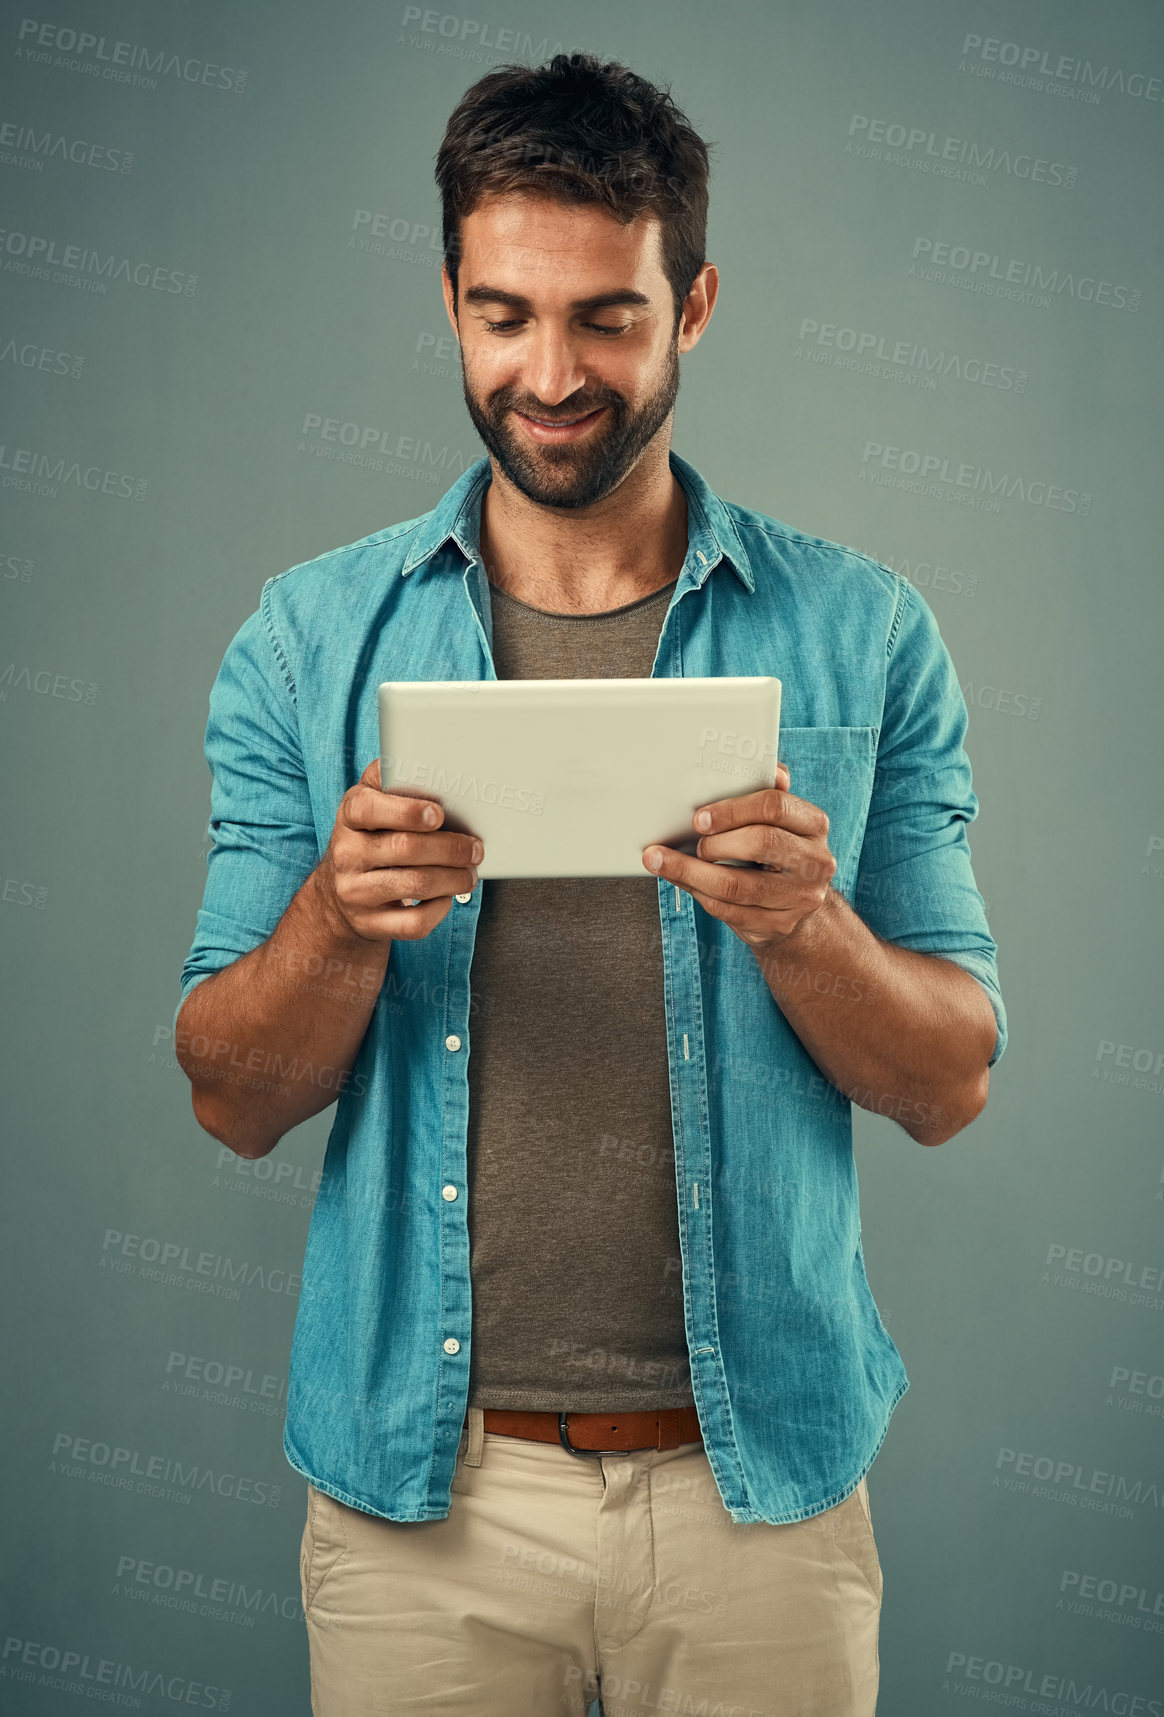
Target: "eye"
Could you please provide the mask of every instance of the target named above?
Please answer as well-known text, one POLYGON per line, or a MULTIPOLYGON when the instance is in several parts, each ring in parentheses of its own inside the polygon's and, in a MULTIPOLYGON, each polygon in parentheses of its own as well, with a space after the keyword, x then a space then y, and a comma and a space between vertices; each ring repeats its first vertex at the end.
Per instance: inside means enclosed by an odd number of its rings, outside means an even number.
MULTIPOLYGON (((633 324, 629 324, 615 326, 594 324, 584 324, 582 325, 599 334, 606 336, 616 336, 621 335, 629 331, 633 324)), ((520 318, 495 322, 485 321, 484 325, 487 331, 494 333, 502 333, 510 329, 522 326, 520 318)))

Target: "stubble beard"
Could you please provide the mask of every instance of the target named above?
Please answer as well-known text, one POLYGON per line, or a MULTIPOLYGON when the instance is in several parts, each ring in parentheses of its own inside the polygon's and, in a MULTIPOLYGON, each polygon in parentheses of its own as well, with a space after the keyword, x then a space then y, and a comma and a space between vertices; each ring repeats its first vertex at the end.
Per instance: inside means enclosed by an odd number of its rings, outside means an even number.
MULTIPOLYGON (((481 441, 509 481, 534 504, 566 510, 583 508, 607 496, 619 485, 672 414, 679 389, 680 370, 677 344, 671 344, 660 386, 632 416, 623 397, 610 393, 584 403, 586 409, 606 408, 602 419, 583 440, 555 445, 534 443, 514 421, 513 409, 521 409, 509 389, 499 390, 484 409, 470 391, 462 355, 462 385, 467 410, 481 441)), ((578 414, 557 409, 546 415, 566 417, 578 414)))

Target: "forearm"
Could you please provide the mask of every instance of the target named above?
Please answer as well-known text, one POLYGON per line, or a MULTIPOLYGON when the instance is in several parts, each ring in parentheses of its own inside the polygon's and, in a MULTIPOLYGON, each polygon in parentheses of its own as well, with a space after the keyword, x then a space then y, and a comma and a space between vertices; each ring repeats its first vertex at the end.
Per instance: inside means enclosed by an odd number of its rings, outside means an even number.
POLYGON ((789 935, 754 950, 772 994, 809 1054, 834 1085, 861 1107, 895 1119, 918 1143, 937 1144, 954 1135, 981 1111, 988 1086, 987 1064, 995 1044, 996 1022, 984 990, 966 970, 938 957, 916 953, 879 940, 839 893, 831 889, 823 904, 789 935))
POLYGON ((297 891, 269 940, 192 989, 178 1016, 174 1052, 191 1081, 193 1109, 201 1127, 244 1157, 265 1156, 288 1130, 327 1107, 350 1084, 350 1074, 383 982, 392 943, 370 941, 351 933, 330 903, 317 868, 297 891))

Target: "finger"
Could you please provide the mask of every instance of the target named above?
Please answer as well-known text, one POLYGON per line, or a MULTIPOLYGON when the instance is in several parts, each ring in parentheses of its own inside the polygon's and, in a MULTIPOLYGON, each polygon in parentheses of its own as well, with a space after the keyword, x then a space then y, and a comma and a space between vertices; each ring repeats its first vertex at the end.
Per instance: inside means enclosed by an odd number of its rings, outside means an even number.
POLYGON ((393 906, 453 897, 456 893, 472 893, 479 881, 475 867, 455 868, 425 866, 370 870, 346 875, 340 884, 344 906, 353 910, 374 911, 393 906))
POLYGON ((414 904, 401 903, 356 916, 356 928, 369 938, 380 936, 395 940, 421 940, 430 934, 452 908, 453 902, 451 895, 418 902, 414 904))
POLYGON ((443 806, 430 798, 404 789, 395 789, 389 793, 380 792, 378 784, 362 779, 347 795, 345 817, 349 826, 359 829, 412 829, 425 831, 439 828, 444 816, 443 806))
POLYGON ((785 934, 792 930, 803 914, 799 907, 779 908, 743 908, 695 889, 686 889, 691 896, 709 915, 728 923, 738 934, 763 939, 785 934))
POLYGON ((364 770, 358 785, 370 787, 377 792, 381 792, 383 775, 380 757, 373 757, 364 770))
POLYGON ((687 889, 735 906, 771 909, 775 906, 787 906, 790 883, 783 885, 780 873, 718 865, 663 847, 663 866, 654 874, 687 889))
POLYGON ((393 829, 368 833, 361 843, 362 868, 373 869, 407 866, 440 866, 467 867, 480 863, 484 855, 484 844, 476 835, 449 830, 425 831, 393 829))
POLYGON ((711 802, 699 808, 695 815, 701 811, 709 813, 710 823, 706 829, 692 821, 701 834, 714 834, 751 823, 770 824, 787 829, 792 833, 811 838, 828 835, 828 817, 821 808, 782 789, 774 787, 753 793, 711 802))
POLYGON ((701 836, 696 844, 695 856, 704 860, 738 859, 749 860, 770 870, 809 883, 817 881, 827 873, 831 878, 833 861, 827 847, 770 824, 750 824, 719 834, 701 836))

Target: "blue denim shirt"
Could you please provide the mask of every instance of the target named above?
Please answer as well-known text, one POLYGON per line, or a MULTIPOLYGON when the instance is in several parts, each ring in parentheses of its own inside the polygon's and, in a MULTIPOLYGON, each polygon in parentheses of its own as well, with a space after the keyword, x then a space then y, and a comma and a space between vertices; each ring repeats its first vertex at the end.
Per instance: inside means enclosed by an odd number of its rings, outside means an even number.
MULTIPOLYGON (((724 1505, 735 1523, 797 1521, 846 1498, 871 1465, 908 1378, 865 1278, 849 1101, 821 1073, 782 1014, 750 949, 681 890, 657 878, 684 1310, 693 1389, 708 1458, 724 1505)), ((369 1026, 335 1112, 309 1232, 292 1351, 284 1446, 289 1463, 322 1490, 357 1508, 401 1522, 445 1518, 467 1403, 472 1317, 467 1197, 468 1062, 473 1040, 470 971, 484 880, 423 940, 395 942, 369 1026)), ((688 551, 662 626, 651 676, 778 675, 783 687, 781 750, 795 792, 828 812, 835 887, 883 939, 963 965, 984 987, 998 1020, 994 1064, 1007 1038, 993 942, 972 872, 966 827, 978 810, 963 742, 968 716, 954 668, 928 604, 906 580, 870 558, 718 497, 696 469, 672 452, 669 464, 688 495, 688 551)), ((480 504, 492 468, 479 459, 431 511, 268 578, 254 612, 232 638, 211 691, 204 749, 213 775, 207 881, 181 993, 265 941, 328 844, 341 798, 378 751, 376 688, 383 679, 494 679, 488 578, 479 556, 480 504)))

